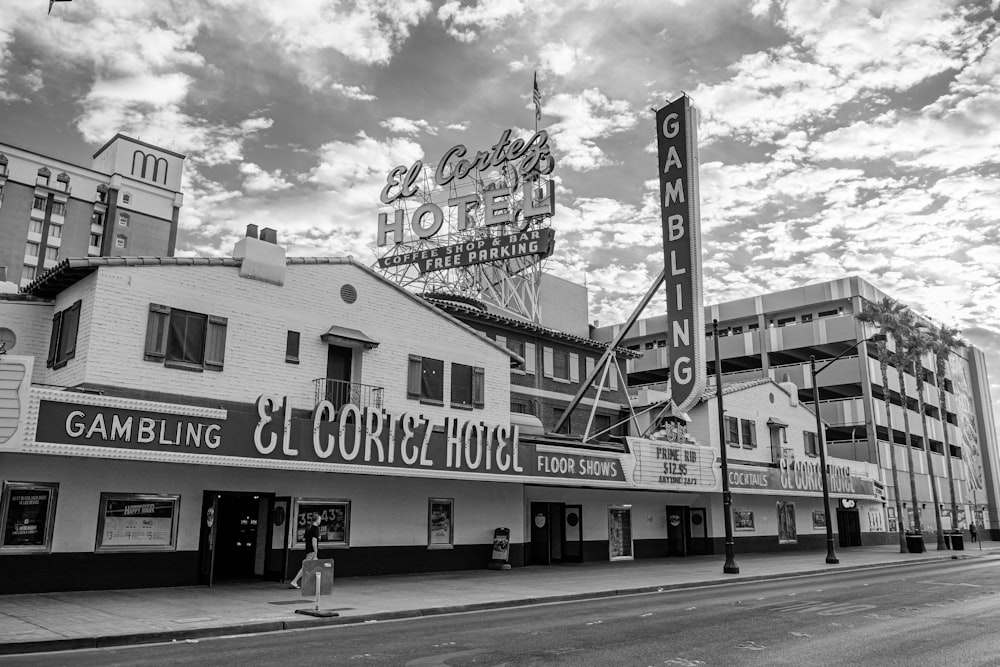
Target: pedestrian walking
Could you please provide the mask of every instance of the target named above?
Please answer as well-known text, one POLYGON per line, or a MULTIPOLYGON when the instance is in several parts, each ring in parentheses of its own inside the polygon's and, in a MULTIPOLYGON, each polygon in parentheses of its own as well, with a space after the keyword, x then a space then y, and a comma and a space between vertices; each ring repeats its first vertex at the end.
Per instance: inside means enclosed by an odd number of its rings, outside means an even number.
POLYGON ((970 525, 971 542, 976 542, 977 540, 977 529, 975 524, 970 525))
POLYGON ((300 588, 300 581, 304 573, 304 562, 318 559, 319 527, 322 520, 321 513, 315 513, 308 528, 306 529, 304 538, 306 545, 306 555, 302 565, 289 585, 290 588, 296 589, 300 588))

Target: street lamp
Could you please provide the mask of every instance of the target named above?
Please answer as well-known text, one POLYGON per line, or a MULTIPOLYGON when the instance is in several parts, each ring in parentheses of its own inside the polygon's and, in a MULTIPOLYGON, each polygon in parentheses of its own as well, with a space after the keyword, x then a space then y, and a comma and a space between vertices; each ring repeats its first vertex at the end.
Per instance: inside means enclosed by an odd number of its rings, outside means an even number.
POLYGON ((834 548, 834 542, 829 502, 828 479, 828 473, 826 461, 826 453, 825 432, 820 414, 819 397, 819 391, 816 376, 846 354, 867 342, 884 342, 888 339, 885 334, 876 334, 868 338, 864 339, 849 347, 817 369, 815 355, 810 355, 810 365, 812 381, 814 409, 817 427, 817 437, 819 441, 819 447, 823 500, 826 530, 827 553, 826 564, 839 564, 834 548))
POLYGON ((725 430, 725 422, 721 364, 721 359, 719 351, 719 342, 718 319, 713 319, 716 388, 720 447, 720 453, 723 496, 725 536, 725 561, 723 571, 728 574, 738 574, 740 570, 735 560, 732 514, 732 496, 729 485, 725 430))

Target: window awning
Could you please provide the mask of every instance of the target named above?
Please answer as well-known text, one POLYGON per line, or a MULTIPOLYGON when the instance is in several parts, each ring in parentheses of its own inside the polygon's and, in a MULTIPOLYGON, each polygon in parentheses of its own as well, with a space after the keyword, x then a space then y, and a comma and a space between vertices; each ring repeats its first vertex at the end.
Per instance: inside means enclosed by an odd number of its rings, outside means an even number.
POLYGON ((769 427, 785 428, 789 425, 779 420, 772 417, 766 422, 769 427))
POLYGON ((321 340, 327 344, 354 347, 362 346, 366 349, 372 349, 378 347, 379 342, 372 339, 362 332, 360 330, 337 326, 332 326, 327 332, 321 335, 321 340))

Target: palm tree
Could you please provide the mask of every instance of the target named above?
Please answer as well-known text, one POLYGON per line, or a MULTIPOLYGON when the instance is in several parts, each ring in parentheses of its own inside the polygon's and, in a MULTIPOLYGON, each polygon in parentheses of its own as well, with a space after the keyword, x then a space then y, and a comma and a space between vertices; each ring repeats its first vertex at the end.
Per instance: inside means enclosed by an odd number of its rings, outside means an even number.
MULTIPOLYGON (((922 358, 931 350, 932 342, 932 336, 927 328, 915 323, 904 334, 905 353, 912 363, 916 380, 918 408, 923 436, 923 446, 925 453, 928 479, 931 489, 937 535, 937 550, 943 550, 947 548, 944 539, 940 508, 940 500, 935 479, 932 454, 924 399, 925 379, 922 358)), ((949 456, 946 450, 945 457, 949 456)))
MULTIPOLYGON (((888 434, 888 444, 893 492, 898 523, 898 537, 900 545, 900 553, 907 553, 907 546, 903 526, 903 518, 893 433, 890 393, 888 379, 889 352, 885 341, 877 342, 878 359, 880 367, 884 399, 886 410, 886 419, 888 434)), ((881 302, 866 302, 863 312, 857 314, 855 318, 863 323, 877 326, 880 334, 887 335, 896 328, 900 315, 906 307, 886 296, 881 302)))
POLYGON ((951 499, 952 529, 957 531, 958 527, 957 505, 949 439, 944 382, 948 361, 953 347, 964 347, 964 343, 959 337, 959 333, 957 329, 942 326, 932 330, 931 349, 935 356, 936 366, 940 418, 942 425, 949 489, 951 499))
POLYGON ((895 328, 889 331, 893 339, 895 350, 889 357, 889 363, 894 366, 897 372, 902 408, 909 480, 911 493, 911 503, 913 507, 913 524, 910 529, 922 534, 922 526, 920 518, 920 505, 918 501, 913 455, 912 437, 909 426, 908 410, 908 396, 906 388, 904 373, 910 360, 906 347, 906 333, 913 327, 914 315, 905 305, 897 319, 895 328))

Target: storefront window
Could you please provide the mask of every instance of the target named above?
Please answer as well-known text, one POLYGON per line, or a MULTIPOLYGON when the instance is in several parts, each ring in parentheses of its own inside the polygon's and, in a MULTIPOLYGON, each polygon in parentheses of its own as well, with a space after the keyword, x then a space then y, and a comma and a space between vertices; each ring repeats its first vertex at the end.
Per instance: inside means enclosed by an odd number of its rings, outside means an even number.
POLYGON ((755 530, 754 515, 753 510, 745 509, 733 509, 734 521, 734 530, 751 531, 755 530))
POLYGON ((793 543, 797 543, 797 536, 795 516, 795 506, 794 502, 786 502, 782 501, 777 503, 778 526, 779 544, 793 543))
POLYGON ((102 493, 98 526, 97 551, 159 551, 176 549, 180 495, 102 493))
POLYGON ((350 510, 350 501, 339 499, 320 499, 296 498, 293 514, 296 520, 293 525, 292 546, 305 549, 304 535, 314 515, 319 514, 321 518, 319 541, 320 549, 334 547, 344 547, 349 546, 350 510))
POLYGON ((631 524, 631 506, 609 506, 609 554, 611 560, 622 559, 633 559, 631 524))
POLYGON ((429 502, 428 529, 428 547, 433 549, 452 548, 453 542, 454 519, 453 510, 453 499, 431 498, 429 502))
POLYGON ((2 518, 2 542, 0 542, 0 551, 29 553, 46 552, 51 550, 52 536, 58 484, 52 483, 4 482, 2 496, 2 518))

